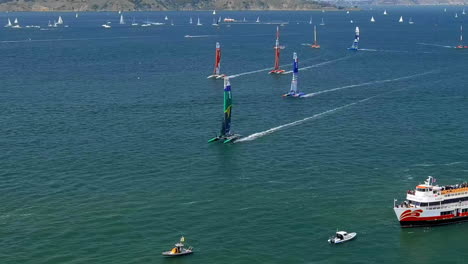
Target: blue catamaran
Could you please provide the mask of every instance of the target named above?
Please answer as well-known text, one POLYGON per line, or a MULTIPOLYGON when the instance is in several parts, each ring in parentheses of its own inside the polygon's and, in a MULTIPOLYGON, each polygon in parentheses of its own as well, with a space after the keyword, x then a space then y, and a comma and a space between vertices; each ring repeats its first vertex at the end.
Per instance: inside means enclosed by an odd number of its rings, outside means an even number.
POLYGON ((231 121, 232 105, 232 101, 231 86, 229 80, 229 78, 225 77, 224 80, 224 118, 223 118, 221 130, 219 135, 209 140, 208 142, 221 141, 224 143, 234 142, 236 140, 240 138, 240 135, 231 133, 231 121))
POLYGON ((305 95, 304 93, 299 91, 297 86, 298 82, 298 59, 297 54, 295 51, 293 54, 293 75, 291 83, 291 87, 289 92, 283 95, 283 97, 294 97, 299 98, 297 97, 302 97, 305 95))
POLYGON ((355 38, 351 47, 347 48, 350 50, 353 50, 357 51, 359 49, 358 44, 359 46, 359 36, 360 34, 359 27, 356 27, 355 32, 355 38))

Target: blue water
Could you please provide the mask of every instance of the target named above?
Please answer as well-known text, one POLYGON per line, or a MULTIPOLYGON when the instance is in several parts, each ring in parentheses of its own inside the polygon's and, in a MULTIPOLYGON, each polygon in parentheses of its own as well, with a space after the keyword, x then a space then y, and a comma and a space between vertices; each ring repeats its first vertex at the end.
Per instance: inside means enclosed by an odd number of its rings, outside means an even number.
POLYGON ((392 209, 393 198, 403 199, 406 191, 432 174, 441 185, 466 181, 468 172, 467 67, 468 52, 446 47, 458 45, 459 25, 468 21, 459 7, 421 7, 386 8, 389 16, 382 16, 383 6, 357 12, 218 12, 222 17, 245 18, 252 23, 212 26, 212 12, 152 12, 124 13, 126 20, 162 22, 167 14, 175 26, 132 27, 118 24, 118 13, 81 13, 77 20, 72 13, 0 13, 0 22, 17 16, 22 25, 37 24, 48 30, 0 28, 0 123, 0 205, 0 255, 3 263, 379 263, 463 263, 466 256, 464 235, 468 230, 468 223, 435 228, 401 229, 392 209), (231 79, 234 100, 232 129, 250 140, 229 145, 205 143, 219 131, 222 114, 222 81, 205 79, 213 71, 215 41, 223 46, 222 73, 237 76, 231 79), (292 53, 297 51, 300 63, 299 88, 307 94, 322 92, 299 100, 281 97, 289 88, 291 75, 273 76, 266 74, 273 65, 275 24, 269 22, 290 22, 281 28, 282 68, 291 71, 292 53), (196 252, 193 256, 176 259, 163 259, 159 253, 170 248, 183 235, 196 252), (326 241, 337 229, 358 232, 356 241, 331 247, 326 241), (326 26, 317 26, 321 50, 315 50, 301 44, 313 42, 312 26, 308 24, 311 15, 315 24, 324 18, 326 26), (355 26, 360 26, 362 52, 347 51, 353 40, 355 26), (47 28, 47 21, 57 19, 60 14, 69 28, 47 28), (202 19, 203 26, 188 25, 189 16, 202 19), (108 21, 112 22, 111 30, 100 27, 108 21), (313 116, 277 130, 271 129, 313 116), (184 39, 185 35, 204 36, 184 39), (396 23, 401 15, 405 23, 396 23), (406 23, 410 16, 415 25, 406 23), (262 23, 253 22, 259 15, 262 23), (372 15, 377 23, 369 22, 372 15))

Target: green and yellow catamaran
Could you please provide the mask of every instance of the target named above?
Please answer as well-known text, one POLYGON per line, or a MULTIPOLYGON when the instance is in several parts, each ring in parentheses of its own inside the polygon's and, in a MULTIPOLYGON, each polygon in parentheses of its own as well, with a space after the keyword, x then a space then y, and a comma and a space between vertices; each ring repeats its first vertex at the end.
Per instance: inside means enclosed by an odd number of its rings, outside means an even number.
POLYGON ((228 76, 227 78, 226 76, 224 79, 224 118, 223 118, 221 130, 219 135, 209 140, 208 142, 221 141, 224 143, 234 142, 236 140, 240 138, 240 135, 231 133, 231 124, 232 104, 232 100, 231 87, 228 76))

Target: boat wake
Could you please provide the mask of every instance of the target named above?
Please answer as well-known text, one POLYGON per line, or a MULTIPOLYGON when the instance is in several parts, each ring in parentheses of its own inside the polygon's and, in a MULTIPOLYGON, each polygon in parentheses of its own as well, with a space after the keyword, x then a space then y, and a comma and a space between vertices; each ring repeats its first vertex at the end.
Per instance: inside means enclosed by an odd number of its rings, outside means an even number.
POLYGON ((350 107, 370 100, 381 96, 399 91, 408 88, 406 87, 402 88, 383 93, 373 96, 357 101, 320 113, 314 115, 306 118, 289 123, 282 125, 260 132, 255 133, 240 139, 236 141, 236 143, 241 142, 252 141, 256 139, 260 138, 286 128, 299 125, 310 120, 314 120, 333 113, 350 107))
MULTIPOLYGON (((269 71, 273 68, 272 67, 268 67, 263 69, 246 72, 237 74, 234 74, 227 77, 231 79, 233 78, 240 77, 240 76, 252 74, 265 71, 269 71)), ((318 56, 316 57, 315 57, 303 60, 300 62, 307 62, 305 61, 315 60, 323 56, 318 56)), ((285 67, 290 66, 289 64, 287 65, 282 65, 279 67, 285 67)), ((286 73, 290 73, 293 71, 288 71, 290 72, 286 72, 286 73)))
POLYGON ((214 37, 218 37, 218 35, 186 35, 183 37, 188 38, 203 38, 214 37))
POLYGON ((426 72, 405 76, 401 77, 392 79, 381 80, 368 82, 357 84, 344 86, 326 90, 324 90, 304 95, 303 97, 310 97, 325 93, 337 91, 345 89, 363 86, 366 86, 376 84, 399 81, 417 77, 437 72, 434 70, 431 71, 426 72))
MULTIPOLYGON (((344 57, 343 57, 336 59, 323 62, 309 66, 303 67, 298 70, 300 71, 308 69, 313 68, 314 68, 322 66, 335 62, 348 59, 355 56, 346 56, 344 57)), ((285 74, 293 73, 292 72, 292 71, 286 71, 285 74)))
POLYGON ((437 47, 450 48, 456 48, 453 46, 449 46, 436 44, 424 43, 416 43, 419 45, 433 46, 437 47))

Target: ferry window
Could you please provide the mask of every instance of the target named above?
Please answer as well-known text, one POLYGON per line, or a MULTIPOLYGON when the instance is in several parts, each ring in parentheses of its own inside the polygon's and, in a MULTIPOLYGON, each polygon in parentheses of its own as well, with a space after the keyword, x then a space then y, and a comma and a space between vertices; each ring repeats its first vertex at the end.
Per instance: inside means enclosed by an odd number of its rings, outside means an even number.
POLYGON ((428 206, 428 203, 421 203, 420 207, 421 206, 428 206))
POLYGON ((434 206, 439 205, 439 202, 433 202, 429 203, 429 206, 434 206))
POLYGON ((463 213, 468 212, 468 208, 464 208, 466 209, 462 209, 462 211, 463 213))
POLYGON ((449 215, 452 214, 452 211, 445 211, 440 213, 441 216, 445 215, 449 215))

